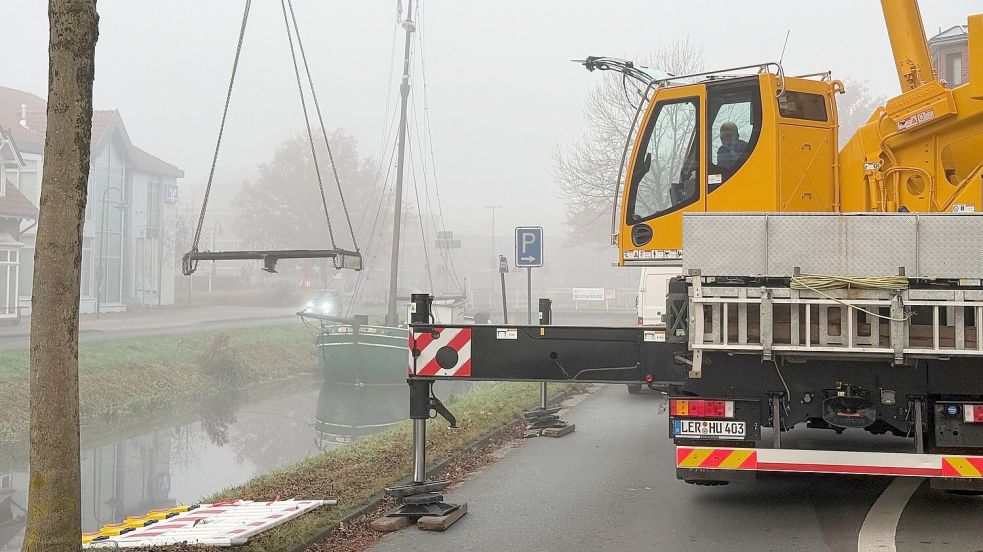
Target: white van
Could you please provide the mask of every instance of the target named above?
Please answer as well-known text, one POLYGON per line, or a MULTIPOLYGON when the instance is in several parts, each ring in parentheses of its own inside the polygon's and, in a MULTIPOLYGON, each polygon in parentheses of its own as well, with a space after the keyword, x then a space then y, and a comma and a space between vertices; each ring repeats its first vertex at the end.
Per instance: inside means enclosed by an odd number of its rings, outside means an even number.
POLYGON ((677 267, 656 267, 646 267, 642 269, 637 302, 637 310, 638 324, 644 326, 653 326, 665 329, 665 321, 666 301, 668 290, 668 283, 670 279, 681 274, 681 269, 677 267))
MULTIPOLYGON (((637 318, 639 326, 651 326, 665 331, 666 302, 668 290, 668 284, 670 279, 681 274, 681 269, 677 267, 666 267, 654 266, 643 268, 641 273, 639 291, 637 298, 637 318)), ((628 384, 628 391, 633 394, 641 391, 641 384, 628 384)))

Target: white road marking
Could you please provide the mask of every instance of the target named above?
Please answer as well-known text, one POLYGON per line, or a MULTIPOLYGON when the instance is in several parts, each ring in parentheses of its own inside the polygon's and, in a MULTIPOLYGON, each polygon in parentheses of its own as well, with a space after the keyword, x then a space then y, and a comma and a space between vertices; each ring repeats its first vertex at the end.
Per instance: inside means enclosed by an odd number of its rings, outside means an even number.
POLYGON ((896 552, 896 535, 897 527, 904 509, 911 497, 925 479, 917 477, 897 477, 892 482, 883 492, 870 509, 861 528, 858 538, 858 552, 896 552))

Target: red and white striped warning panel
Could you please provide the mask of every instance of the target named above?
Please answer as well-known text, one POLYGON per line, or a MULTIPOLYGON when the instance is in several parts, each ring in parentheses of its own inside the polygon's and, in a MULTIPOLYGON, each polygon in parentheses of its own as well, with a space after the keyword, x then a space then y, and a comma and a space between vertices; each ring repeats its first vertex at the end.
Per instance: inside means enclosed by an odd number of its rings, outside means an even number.
POLYGON ((244 544, 252 537, 277 525, 321 506, 336 504, 335 500, 292 500, 261 502, 232 500, 218 503, 153 510, 145 516, 129 517, 123 523, 106 525, 100 531, 82 534, 83 548, 129 548, 189 544, 225 547, 244 544))
POLYGON ((983 457, 955 455, 861 452, 788 449, 770 449, 691 447, 680 446, 676 448, 677 468, 763 471, 774 472, 831 473, 872 475, 937 477, 958 478, 983 478, 983 457))
POLYGON ((409 375, 432 377, 471 377, 471 352, 472 332, 471 328, 444 328, 434 327, 431 331, 411 332, 409 338, 409 375))

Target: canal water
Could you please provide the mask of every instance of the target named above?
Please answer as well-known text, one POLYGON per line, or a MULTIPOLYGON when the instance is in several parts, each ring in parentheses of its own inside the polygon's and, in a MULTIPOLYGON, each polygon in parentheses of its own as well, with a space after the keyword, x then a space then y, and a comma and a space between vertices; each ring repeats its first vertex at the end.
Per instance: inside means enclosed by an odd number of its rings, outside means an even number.
MULTIPOLYGON (((83 433, 81 460, 83 525, 85 531, 95 530, 107 523, 117 522, 129 515, 142 515, 151 509, 193 503, 210 494, 248 479, 383 430, 408 416, 408 385, 359 385, 311 380, 309 384, 264 392, 254 396, 229 396, 203 401, 149 421, 146 426, 132 433, 90 442, 83 433)), ((28 468, 25 464, 0 467, 0 552, 19 550, 22 544, 27 497, 28 468)))

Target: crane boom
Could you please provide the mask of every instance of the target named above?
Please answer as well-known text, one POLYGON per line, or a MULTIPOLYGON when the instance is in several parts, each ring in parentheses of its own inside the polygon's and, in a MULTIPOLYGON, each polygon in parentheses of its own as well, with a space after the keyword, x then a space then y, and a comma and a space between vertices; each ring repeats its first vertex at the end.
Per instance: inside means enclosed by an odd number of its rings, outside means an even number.
POLYGON ((936 80, 917 0, 881 0, 882 8, 902 92, 912 90, 925 83, 936 80))

